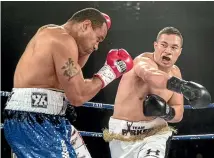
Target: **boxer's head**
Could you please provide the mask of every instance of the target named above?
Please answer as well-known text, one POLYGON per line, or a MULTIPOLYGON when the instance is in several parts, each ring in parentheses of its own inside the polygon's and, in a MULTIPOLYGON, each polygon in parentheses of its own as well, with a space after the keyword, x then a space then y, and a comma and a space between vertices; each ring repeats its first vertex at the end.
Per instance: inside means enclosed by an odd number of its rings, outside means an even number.
POLYGON ((180 55, 182 50, 183 40, 182 36, 178 29, 177 29, 173 27, 165 27, 165 28, 161 30, 158 34, 155 42, 154 43, 154 59, 156 63, 160 66, 164 68, 168 68, 172 67, 177 60, 180 55))
POLYGON ((76 34, 75 33, 74 37, 77 43, 80 55, 81 56, 88 55, 86 54, 91 54, 93 51, 98 49, 98 47, 99 43, 103 41, 107 35, 108 27, 106 19, 100 11, 96 9, 92 8, 86 8, 75 13, 68 21, 69 22, 67 23, 72 22, 73 27, 73 31, 74 29, 76 34))

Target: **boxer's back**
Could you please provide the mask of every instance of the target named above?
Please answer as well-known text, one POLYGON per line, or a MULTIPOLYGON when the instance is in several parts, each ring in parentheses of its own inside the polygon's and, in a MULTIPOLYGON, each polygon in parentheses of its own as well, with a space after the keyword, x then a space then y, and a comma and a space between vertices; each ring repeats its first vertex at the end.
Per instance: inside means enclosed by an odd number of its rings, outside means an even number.
POLYGON ((61 89, 55 72, 54 62, 52 56, 53 50, 51 50, 49 46, 48 48, 47 46, 53 38, 54 34, 56 34, 60 33, 64 31, 61 27, 54 25, 50 25, 52 26, 45 26, 39 29, 37 32, 28 44, 23 54, 18 63, 15 71, 14 80, 14 87, 17 88, 33 88, 31 87, 40 88, 52 88, 61 89))

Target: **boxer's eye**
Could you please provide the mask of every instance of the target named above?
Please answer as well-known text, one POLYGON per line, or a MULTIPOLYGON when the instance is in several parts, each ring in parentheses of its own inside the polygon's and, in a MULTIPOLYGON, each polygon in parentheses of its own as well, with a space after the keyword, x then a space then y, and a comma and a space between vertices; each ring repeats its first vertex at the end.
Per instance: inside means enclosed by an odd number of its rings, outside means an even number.
POLYGON ((162 47, 166 48, 168 46, 165 44, 161 44, 162 47))
POLYGON ((178 48, 176 47, 172 47, 173 50, 176 50, 178 48))

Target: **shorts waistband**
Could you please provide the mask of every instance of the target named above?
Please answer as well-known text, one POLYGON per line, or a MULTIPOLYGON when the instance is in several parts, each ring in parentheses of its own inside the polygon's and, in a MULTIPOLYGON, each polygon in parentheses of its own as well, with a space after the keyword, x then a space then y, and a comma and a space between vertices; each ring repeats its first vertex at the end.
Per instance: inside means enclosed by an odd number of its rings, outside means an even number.
POLYGON ((139 135, 150 129, 162 126, 168 126, 167 122, 164 119, 158 118, 155 119, 150 121, 143 121, 133 122, 124 120, 116 119, 111 117, 109 121, 109 132, 111 133, 125 135, 139 135))
POLYGON ((159 133, 161 133, 172 132, 177 131, 171 127, 169 127, 166 121, 160 118, 157 118, 151 121, 144 121, 134 122, 116 119, 115 119, 111 117, 109 123, 109 130, 107 129, 106 128, 103 132, 103 137, 106 142, 109 142, 113 140, 128 141, 135 141, 142 140, 147 137, 158 134, 159 133))
POLYGON ((8 110, 24 111, 29 112, 43 113, 47 114, 60 115, 64 115, 66 110, 67 106, 64 93, 63 92, 40 88, 13 88, 11 94, 8 98, 5 109, 8 110))

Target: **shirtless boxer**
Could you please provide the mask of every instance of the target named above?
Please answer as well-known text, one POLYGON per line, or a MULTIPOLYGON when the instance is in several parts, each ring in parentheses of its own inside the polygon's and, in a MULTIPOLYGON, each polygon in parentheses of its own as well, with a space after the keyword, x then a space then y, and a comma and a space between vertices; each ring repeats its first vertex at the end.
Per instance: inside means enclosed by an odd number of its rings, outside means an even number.
POLYGON ((113 116, 109 119, 109 130, 104 130, 104 139, 109 142, 112 158, 162 158, 167 157, 167 146, 174 130, 168 126, 167 122, 175 123, 182 120, 184 110, 183 103, 183 95, 187 98, 192 106, 199 107, 206 107, 212 101, 208 92, 203 86, 196 83, 182 80, 181 73, 178 67, 174 65, 181 53, 182 49, 183 39, 181 34, 175 27, 166 27, 160 31, 154 44, 154 53, 144 53, 135 58, 133 69, 124 75, 123 76, 120 82, 115 100, 113 116))
POLYGON ((14 153, 20 158, 32 158, 36 157, 43 158, 56 158, 83 157, 87 158, 91 157, 83 141, 78 132, 69 122, 64 116, 67 105, 66 106, 67 99, 73 106, 80 106, 92 98, 103 88, 115 79, 119 77, 133 67, 133 61, 125 49, 113 49, 109 51, 105 64, 91 79, 84 79, 81 68, 85 65, 91 53, 98 48, 99 43, 104 40, 111 25, 111 21, 109 16, 93 8, 87 8, 76 12, 63 26, 51 25, 47 25, 40 28, 28 44, 16 68, 14 78, 14 87, 11 94, 8 98, 6 105, 5 112, 4 133, 6 138, 14 153))

